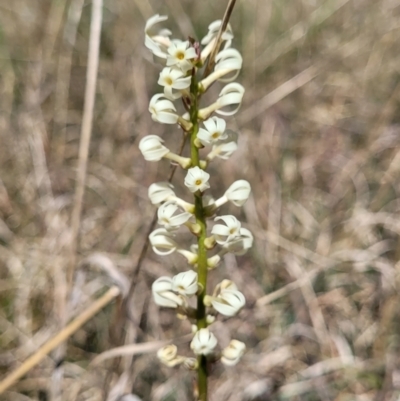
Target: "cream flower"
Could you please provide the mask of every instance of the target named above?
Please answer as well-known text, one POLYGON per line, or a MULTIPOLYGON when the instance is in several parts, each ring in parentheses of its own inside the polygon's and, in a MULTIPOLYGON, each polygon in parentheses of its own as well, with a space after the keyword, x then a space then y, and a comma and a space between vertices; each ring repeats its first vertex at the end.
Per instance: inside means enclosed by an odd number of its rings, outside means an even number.
POLYGON ((172 239, 172 234, 164 228, 160 228, 155 230, 149 235, 149 239, 152 246, 154 252, 159 255, 168 255, 172 253, 177 250, 177 246, 176 242, 172 239))
POLYGON ((215 217, 214 221, 222 220, 226 225, 218 224, 214 225, 211 232, 214 236, 217 243, 221 245, 224 245, 230 242, 235 238, 239 236, 240 234, 241 223, 237 220, 235 216, 231 215, 224 216, 215 217))
POLYGON ((158 215, 158 224, 162 225, 165 229, 169 230, 173 230, 177 229, 188 221, 192 217, 192 213, 184 212, 174 215, 178 209, 178 207, 175 201, 168 201, 160 206, 157 213, 158 215))
POLYGON ((145 45, 152 53, 158 57, 165 59, 167 58, 167 49, 170 45, 169 35, 171 35, 170 31, 166 29, 159 31, 158 34, 153 35, 152 32, 153 27, 158 23, 166 20, 169 18, 166 16, 161 16, 157 14, 147 20, 145 27, 145 45))
POLYGON ((189 88, 191 81, 191 76, 186 76, 181 70, 174 68, 169 67, 165 67, 161 72, 159 77, 158 84, 164 87, 164 93, 167 98, 173 100, 177 99, 182 96, 181 90, 189 88))
POLYGON ((152 292, 154 300, 156 304, 163 307, 176 308, 184 304, 183 298, 176 294, 172 290, 172 279, 166 276, 162 276, 155 281, 152 286, 152 292))
POLYGON ((191 270, 184 272, 180 273, 173 277, 172 282, 172 290, 182 295, 190 296, 196 294, 198 287, 198 277, 197 273, 191 270))
POLYGON ((215 201, 215 207, 219 207, 229 201, 233 203, 236 206, 243 206, 247 200, 251 191, 251 188, 249 182, 245 180, 238 180, 233 183, 228 189, 222 197, 215 201))
POLYGON ((219 97, 216 102, 205 108, 200 110, 198 114, 200 119, 205 119, 209 117, 214 111, 219 114, 224 115, 233 115, 239 110, 243 97, 245 91, 243 86, 237 83, 228 83, 220 92, 219 97), (233 110, 228 111, 224 110, 219 110, 231 105, 236 105, 233 110))
POLYGON ((190 345, 190 347, 196 355, 207 355, 212 353, 217 344, 217 340, 213 333, 209 331, 206 327, 197 331, 190 345))
POLYGON ((150 200, 153 205, 159 205, 164 202, 170 199, 170 197, 175 197, 175 194, 173 190, 173 186, 171 183, 167 182, 157 182, 159 183, 155 183, 151 184, 148 190, 148 196, 150 200))
POLYGON ((253 242, 253 236, 249 230, 245 228, 240 228, 240 235, 230 242, 225 244, 220 254, 221 255, 228 252, 232 253, 236 255, 242 255, 246 253, 252 246, 253 242))
POLYGON ((218 297, 211 297, 211 303, 215 310, 224 315, 230 317, 236 315, 245 304, 245 297, 240 291, 232 289, 226 289, 221 291, 218 297))
POLYGON ((170 152, 169 149, 162 145, 163 141, 159 136, 155 135, 149 135, 142 138, 139 144, 139 148, 145 160, 150 161, 160 161, 164 156, 170 152))
POLYGON ((165 99, 164 94, 155 94, 151 99, 149 106, 149 110, 152 116, 152 119, 157 122, 167 124, 177 124, 179 117, 176 113, 176 109, 173 103, 169 100, 165 99))
POLYGON ((192 193, 198 191, 202 192, 211 187, 208 182, 210 176, 208 173, 196 166, 189 169, 185 178, 184 183, 192 193))
POLYGON ((158 359, 164 364, 169 367, 173 367, 178 365, 184 362, 186 358, 182 356, 177 355, 177 349, 176 345, 172 344, 164 347, 158 350, 157 355, 158 359))
MULTIPOLYGON (((217 20, 213 22, 208 26, 208 32, 206 36, 202 38, 201 43, 201 44, 206 45, 210 43, 217 35, 221 25, 222 21, 223 20, 217 20)), ((229 22, 225 31, 222 35, 222 40, 227 40, 231 41, 234 37, 231 26, 229 22)))
POLYGON ((228 346, 222 350, 221 362, 227 366, 233 366, 237 364, 244 353, 246 348, 245 344, 244 343, 237 340, 231 340, 231 341, 228 346))
POLYGON ((214 72, 200 82, 199 85, 202 91, 206 91, 211 84, 218 80, 222 82, 230 82, 234 80, 238 75, 242 66, 243 60, 241 54, 235 49, 228 48, 224 50, 217 54, 216 59, 216 64, 214 70, 214 72), (225 76, 229 74, 229 77, 225 76))
POLYGON ((227 134, 225 131, 226 127, 226 123, 223 119, 216 117, 211 117, 203 122, 206 129, 200 127, 197 137, 204 146, 215 143, 220 140, 227 139, 227 134))
POLYGON ((169 47, 167 51, 168 51, 167 63, 165 64, 168 66, 176 66, 180 69, 185 73, 193 67, 191 60, 197 57, 195 49, 190 45, 189 41, 184 41, 174 40, 169 47))
POLYGON ((213 145, 212 150, 207 156, 207 161, 212 161, 215 157, 226 160, 236 151, 238 146, 236 142, 234 141, 230 141, 232 142, 223 142, 213 145))
MULTIPOLYGON (((209 30, 207 35, 201 40, 201 44, 206 45, 206 47, 202 50, 201 55, 201 60, 204 61, 209 55, 214 47, 217 36, 222 22, 221 20, 217 20, 210 24, 208 28, 209 30)), ((224 33, 223 31, 222 38, 221 36, 222 41, 226 41, 224 47, 225 48, 231 47, 230 46, 233 38, 233 34, 232 29, 229 22, 224 33)))

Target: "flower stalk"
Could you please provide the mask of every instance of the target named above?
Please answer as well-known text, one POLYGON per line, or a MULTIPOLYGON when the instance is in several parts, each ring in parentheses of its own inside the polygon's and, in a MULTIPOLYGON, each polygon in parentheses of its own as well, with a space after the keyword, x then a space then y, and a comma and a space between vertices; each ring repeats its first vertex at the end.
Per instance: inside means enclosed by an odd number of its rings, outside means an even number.
POLYGON ((166 20, 164 16, 155 15, 147 22, 145 30, 146 37, 145 44, 156 57, 164 61, 165 68, 161 72, 158 82, 163 88, 163 93, 152 96, 149 108, 153 121, 166 124, 178 124, 190 140, 190 157, 184 157, 173 154, 165 145, 162 138, 152 135, 142 138, 139 147, 145 159, 154 162, 168 159, 178 164, 187 172, 184 183, 192 198, 192 204, 177 197, 171 184, 164 182, 152 184, 149 189, 149 197, 152 204, 158 206, 158 222, 162 227, 151 232, 149 239, 155 253, 161 256, 167 256, 176 252, 184 257, 191 270, 181 272, 172 278, 164 276, 155 280, 152 287, 153 299, 158 306, 175 309, 178 318, 191 320, 194 333, 190 347, 197 358, 189 358, 179 355, 177 346, 172 345, 158 351, 158 357, 163 364, 170 367, 181 366, 197 371, 197 386, 194 392, 196 400, 208 401, 208 365, 219 361, 228 366, 235 366, 245 351, 245 344, 237 340, 232 340, 229 347, 219 352, 217 339, 209 328, 219 315, 233 317, 245 306, 245 298, 233 282, 227 279, 218 284, 211 295, 207 295, 208 273, 219 266, 223 255, 230 252, 241 256, 252 246, 253 237, 233 215, 214 216, 227 201, 242 207, 250 193, 250 184, 244 180, 236 181, 217 202, 208 194, 210 174, 205 171, 210 163, 218 159, 227 160, 237 148, 237 135, 226 129, 226 122, 218 117, 212 117, 212 113, 228 116, 236 113, 241 105, 244 89, 240 84, 231 82, 222 89, 217 101, 200 109, 202 96, 214 82, 229 82, 236 78, 242 65, 242 57, 238 51, 230 48, 233 37, 230 27, 224 36, 221 31, 227 27, 227 21, 215 21, 209 27, 209 32, 201 42, 207 46, 202 53, 199 42, 193 40, 183 41, 168 38, 172 34, 166 29, 153 33, 155 25, 166 20), (185 229, 189 236, 196 238, 196 244, 192 244, 189 250, 179 245, 174 236, 180 228, 185 229), (181 116, 173 101, 182 101, 186 113, 181 116), (207 66, 200 83, 199 71, 206 61, 207 66), (207 223, 211 218, 215 221, 222 220, 223 224, 207 223), (226 43, 222 51, 218 53, 222 40, 226 43), (196 307, 189 300, 196 295, 196 307), (203 149, 212 146, 207 151, 202 155, 203 149))

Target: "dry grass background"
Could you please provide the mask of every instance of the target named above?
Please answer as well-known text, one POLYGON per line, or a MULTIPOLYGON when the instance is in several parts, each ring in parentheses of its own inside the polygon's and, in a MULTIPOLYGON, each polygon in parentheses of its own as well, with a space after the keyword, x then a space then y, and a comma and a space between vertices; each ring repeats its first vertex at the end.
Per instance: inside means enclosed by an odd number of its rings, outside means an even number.
MULTIPOLYGON (((249 351, 235 368, 214 367, 211 382, 211 400, 391 401, 400 400, 400 219, 400 125, 399 116, 400 94, 400 0, 246 0, 237 3, 231 22, 236 35, 234 44, 244 55, 244 68, 239 80, 247 89, 242 110, 227 125, 240 132, 240 148, 230 161, 214 163, 212 179, 216 197, 234 180, 244 178, 252 182, 253 196, 242 209, 223 209, 238 215, 255 234, 255 244, 248 256, 226 258, 211 280, 216 282, 228 275, 240 283, 249 303, 237 318, 215 324, 215 332, 224 346, 232 335, 246 342, 249 351)), ((0 3, 0 244, 0 379, 10 373, 115 283, 127 289, 154 212, 147 198, 148 185, 167 176, 167 163, 145 163, 137 148, 139 139, 148 133, 162 135, 171 147, 178 149, 181 135, 175 128, 153 123, 147 110, 149 98, 156 92, 159 67, 153 63, 143 44, 144 21, 155 13, 166 14, 176 37, 203 36, 210 22, 223 16, 225 1, 168 0, 161 2, 142 0, 107 0, 103 9, 103 27, 94 119, 73 296, 67 295, 66 272, 70 259, 70 216, 73 205, 86 69, 91 6, 87 0, 18 0, 0 3)), ((52 353, 0 396, 1 401, 90 400, 115 400, 131 391, 144 400, 191 400, 192 373, 162 367, 152 353, 134 346, 122 349, 123 358, 91 362, 98 355, 121 344, 145 344, 150 351, 156 341, 175 338, 190 330, 187 322, 177 322, 171 311, 158 311, 148 295, 151 282, 160 274, 172 274, 185 266, 180 259, 161 260, 150 250, 135 283, 127 309, 119 297, 73 334, 65 346, 52 353)), ((180 189, 182 172, 173 181, 180 189)), ((181 340, 182 348, 187 349, 187 338, 181 340)))

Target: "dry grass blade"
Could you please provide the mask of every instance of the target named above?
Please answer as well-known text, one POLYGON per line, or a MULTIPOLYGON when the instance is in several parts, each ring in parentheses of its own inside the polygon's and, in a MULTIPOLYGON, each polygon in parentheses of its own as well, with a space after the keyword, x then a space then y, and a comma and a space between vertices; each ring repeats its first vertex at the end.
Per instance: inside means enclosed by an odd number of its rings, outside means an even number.
POLYGON ((120 293, 120 289, 117 287, 112 287, 102 296, 98 299, 54 337, 45 344, 22 364, 22 365, 0 382, 0 395, 30 370, 39 363, 52 351, 66 340, 84 324, 89 320, 105 306, 117 297, 120 293))
POLYGON ((92 7, 92 17, 90 27, 88 62, 86 78, 85 98, 80 140, 78 165, 77 170, 76 189, 75 194, 74 205, 71 217, 72 243, 71 246, 71 263, 69 267, 67 278, 68 282, 72 282, 76 261, 76 254, 79 235, 80 224, 83 200, 85 189, 86 175, 88 159, 90 140, 92 132, 93 118, 99 60, 100 39, 102 22, 102 12, 103 0, 93 0, 92 7))

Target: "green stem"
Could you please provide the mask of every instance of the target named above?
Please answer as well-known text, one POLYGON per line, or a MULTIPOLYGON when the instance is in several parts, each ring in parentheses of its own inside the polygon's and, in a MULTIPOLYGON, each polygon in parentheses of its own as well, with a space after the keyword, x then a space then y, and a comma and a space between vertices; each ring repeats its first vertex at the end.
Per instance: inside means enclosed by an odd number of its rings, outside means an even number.
MULTIPOLYGON (((207 279, 207 250, 204 244, 206 238, 207 232, 206 216, 203 207, 202 194, 196 192, 194 201, 196 222, 200 227, 200 233, 198 236, 198 280, 200 291, 197 298, 197 311, 196 316, 198 329, 207 328, 206 315, 206 309, 203 301, 206 293, 207 279)), ((200 95, 198 91, 198 85, 195 75, 193 75, 190 89, 191 95, 190 119, 193 126, 190 135, 191 158, 192 166, 200 166, 199 150, 194 143, 199 129, 198 113, 199 107, 199 99, 200 95)), ((208 376, 207 367, 207 358, 202 355, 198 357, 199 368, 198 366, 198 390, 199 394, 198 399, 201 401, 207 401, 207 380, 208 376)))

